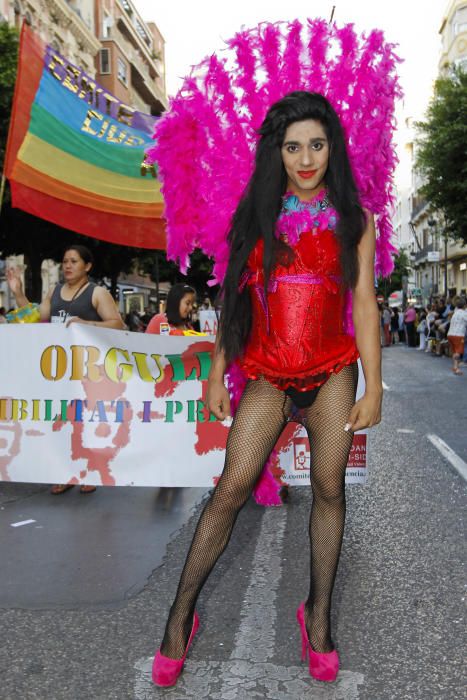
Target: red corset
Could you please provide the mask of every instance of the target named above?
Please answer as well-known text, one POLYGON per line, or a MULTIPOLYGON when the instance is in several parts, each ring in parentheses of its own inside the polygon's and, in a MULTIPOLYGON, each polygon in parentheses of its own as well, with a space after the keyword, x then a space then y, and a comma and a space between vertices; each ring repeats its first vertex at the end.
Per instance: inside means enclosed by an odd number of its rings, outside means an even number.
POLYGON ((353 338, 345 333, 343 328, 344 294, 341 282, 340 249, 334 232, 329 229, 317 233, 304 232, 293 248, 296 258, 289 264, 279 261, 272 272, 266 300, 262 268, 263 240, 259 240, 249 258, 246 271, 242 277, 241 286, 248 285, 252 304, 252 326, 250 336, 240 365, 249 379, 256 379, 261 375, 281 390, 291 387, 305 391, 324 383, 329 375, 356 361, 358 357, 358 352, 353 338))

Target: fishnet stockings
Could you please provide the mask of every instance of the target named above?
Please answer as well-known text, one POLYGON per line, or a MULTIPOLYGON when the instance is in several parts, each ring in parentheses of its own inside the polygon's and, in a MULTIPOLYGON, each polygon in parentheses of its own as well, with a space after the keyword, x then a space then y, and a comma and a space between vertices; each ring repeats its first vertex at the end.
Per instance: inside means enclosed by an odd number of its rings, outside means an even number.
MULTIPOLYGON (((228 437, 225 467, 217 485, 201 514, 180 580, 175 600, 171 608, 161 647, 161 654, 176 659, 182 657, 190 634, 196 601, 207 578, 226 547, 239 512, 246 502, 270 453, 286 423, 292 407, 291 399, 263 378, 247 383, 228 437)), ((332 650, 330 635, 330 603, 342 540, 345 512, 344 478, 348 454, 353 436, 342 430, 354 401, 358 369, 355 365, 344 369, 337 375, 333 375, 320 390, 312 406, 301 411, 302 420, 311 439, 313 504, 310 521, 311 553, 311 585, 306 607, 306 621, 310 640, 316 652, 332 650)))
POLYGON ((310 561, 310 591, 305 607, 305 620, 310 642, 315 651, 323 653, 332 651, 330 614, 331 600, 343 538, 346 508, 345 495, 345 472, 354 434, 343 430, 354 402, 358 378, 358 364, 354 364, 343 368, 337 375, 332 375, 320 389, 312 406, 302 410, 303 422, 309 437, 311 452, 311 483, 313 494, 309 531, 311 548, 310 561))

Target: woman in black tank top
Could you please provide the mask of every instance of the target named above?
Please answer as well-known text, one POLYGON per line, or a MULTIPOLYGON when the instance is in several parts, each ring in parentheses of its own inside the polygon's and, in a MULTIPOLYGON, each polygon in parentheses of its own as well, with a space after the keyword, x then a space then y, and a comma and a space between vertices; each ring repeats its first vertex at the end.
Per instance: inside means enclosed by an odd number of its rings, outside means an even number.
MULTIPOLYGON (((93 264, 93 258, 91 253, 85 246, 75 245, 65 249, 62 265, 63 276, 65 281, 51 290, 40 306, 41 321, 59 322, 68 325, 75 322, 122 330, 125 326, 110 293, 104 288, 89 282, 88 276, 93 264)), ((8 274, 9 285, 19 307, 24 306, 30 302, 24 294, 19 273, 9 269, 8 274)))
MULTIPOLYGON (((41 321, 47 321, 69 325, 73 323, 80 323, 116 329, 124 329, 123 321, 112 297, 106 289, 90 282, 88 276, 93 264, 93 258, 91 252, 83 245, 74 245, 65 250, 62 265, 64 283, 56 285, 49 293, 40 306, 41 321)), ((9 285, 16 299, 17 305, 21 307, 29 303, 24 293, 19 273, 9 270, 8 275, 9 285)), ((53 486, 51 493, 60 494, 71 488, 72 484, 61 484, 53 486)), ((83 494, 95 491, 96 486, 82 485, 80 490, 83 494)))

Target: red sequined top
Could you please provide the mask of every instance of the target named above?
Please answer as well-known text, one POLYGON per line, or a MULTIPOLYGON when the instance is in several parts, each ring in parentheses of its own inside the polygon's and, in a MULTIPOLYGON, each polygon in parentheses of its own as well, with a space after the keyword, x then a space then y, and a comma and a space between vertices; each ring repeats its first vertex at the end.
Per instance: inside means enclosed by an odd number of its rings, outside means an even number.
POLYGON ((256 379, 261 375, 282 391, 291 386, 303 392, 324 383, 329 375, 356 361, 359 355, 353 337, 344 332, 343 321, 345 297, 341 282, 340 247, 334 231, 329 229, 318 230, 301 233, 298 241, 291 247, 296 255, 290 265, 279 259, 272 273, 267 296, 267 308, 265 302, 263 268, 263 240, 259 240, 249 258, 246 272, 241 279, 241 286, 248 284, 252 305, 252 329, 244 354, 238 362, 249 379, 256 379))

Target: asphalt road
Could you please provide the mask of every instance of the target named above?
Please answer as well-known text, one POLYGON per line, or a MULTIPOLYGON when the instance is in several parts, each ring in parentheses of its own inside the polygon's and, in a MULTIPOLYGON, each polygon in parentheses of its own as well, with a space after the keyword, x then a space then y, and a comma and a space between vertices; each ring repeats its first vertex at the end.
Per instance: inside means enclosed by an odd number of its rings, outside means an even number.
POLYGON ((465 505, 465 483, 461 474, 467 460, 467 375, 455 377, 446 358, 435 358, 402 346, 384 349, 384 380, 386 385, 383 423, 371 431, 369 480, 366 486, 348 486, 346 531, 334 596, 333 633, 341 659, 341 672, 333 685, 312 680, 300 659, 295 609, 306 594, 308 574, 306 533, 311 493, 307 487, 292 488, 289 505, 278 509, 263 509, 250 501, 240 515, 231 543, 204 589, 198 605, 201 626, 177 688, 163 691, 150 685, 150 667, 195 523, 203 490, 99 489, 97 494, 82 496, 75 490, 54 499, 43 486, 0 484, 0 619, 2 638, 0 653, 1 700, 152 700, 157 698, 227 700, 271 699, 283 700, 456 700, 464 697, 463 636, 462 510, 465 505), (34 518, 35 523, 12 529, 11 523, 34 518))

